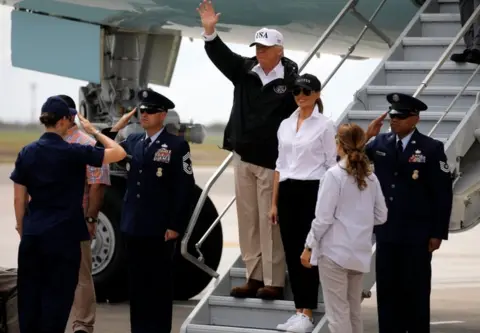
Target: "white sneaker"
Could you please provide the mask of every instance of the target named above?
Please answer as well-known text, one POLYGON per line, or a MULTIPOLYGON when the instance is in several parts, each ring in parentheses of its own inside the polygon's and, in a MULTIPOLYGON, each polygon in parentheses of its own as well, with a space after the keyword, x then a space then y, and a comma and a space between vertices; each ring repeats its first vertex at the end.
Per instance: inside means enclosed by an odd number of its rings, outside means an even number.
POLYGON ((279 330, 284 331, 288 330, 286 329, 291 326, 294 322, 300 318, 301 314, 302 313, 296 313, 290 317, 285 323, 277 325, 276 329, 279 330))
POLYGON ((298 317, 286 330, 287 332, 298 333, 310 333, 313 331, 314 327, 313 321, 307 316, 303 314, 302 314, 298 316, 298 317))

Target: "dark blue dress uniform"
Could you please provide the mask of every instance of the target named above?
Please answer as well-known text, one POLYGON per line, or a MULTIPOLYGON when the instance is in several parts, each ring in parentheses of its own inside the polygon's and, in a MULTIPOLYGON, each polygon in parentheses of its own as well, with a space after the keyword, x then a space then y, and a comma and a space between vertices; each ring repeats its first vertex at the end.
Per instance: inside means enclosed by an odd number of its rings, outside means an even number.
MULTIPOLYGON (((379 333, 412 332, 430 332, 430 312, 431 266, 432 253, 428 251, 430 238, 447 239, 453 197, 452 190, 452 180, 442 142, 422 134, 415 128, 406 144, 400 150, 396 133, 383 133, 367 144, 366 151, 374 165, 375 173, 379 180, 385 197, 388 209, 388 219, 384 225, 376 226, 374 230, 376 237, 376 278, 379 326, 379 333)), ((387 100, 392 104, 390 114, 416 114, 427 109, 426 105, 417 99, 410 96, 398 93, 388 95, 387 100)))
MULTIPOLYGON (((86 170, 87 164, 101 168, 104 156, 104 149, 78 144, 69 144, 59 135, 48 130, 36 141, 26 146, 19 152, 14 169, 10 177, 13 182, 25 186, 31 198, 23 220, 23 228, 18 255, 18 304, 20 329, 22 333, 63 333, 68 320, 78 279, 81 253, 80 242, 89 238, 82 207, 86 170)), ((74 115, 76 111, 69 108, 61 99, 54 97, 47 100, 41 111, 64 116, 74 115)))
MULTIPOLYGON (((126 166, 128 173, 127 186, 121 218, 121 231, 125 234, 129 264, 131 333, 158 333, 171 331, 173 293, 172 262, 176 241, 172 240, 166 242, 164 238, 167 229, 173 230, 181 234, 185 229, 192 203, 191 196, 195 182, 192 169, 189 144, 181 137, 171 134, 164 127, 160 134, 148 146, 146 133, 137 133, 129 135, 121 144, 131 157, 126 166)), ((167 98, 151 90, 145 90, 138 93, 142 103, 137 109, 160 109, 165 111, 174 108, 174 104, 167 98)), ((111 137, 116 134, 111 132, 107 134, 111 137)))

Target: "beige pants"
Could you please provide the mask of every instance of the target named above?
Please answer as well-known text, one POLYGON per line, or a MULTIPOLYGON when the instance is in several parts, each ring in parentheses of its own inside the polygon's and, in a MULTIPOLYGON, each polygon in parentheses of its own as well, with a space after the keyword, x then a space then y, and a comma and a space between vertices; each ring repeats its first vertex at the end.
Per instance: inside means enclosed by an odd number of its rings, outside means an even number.
POLYGON ((324 297, 324 302, 329 329, 331 333, 363 333, 363 324, 361 314, 361 308, 363 281, 363 273, 345 269, 340 266, 325 256, 321 256, 318 261, 319 274, 324 297))
POLYGON ((81 244, 81 261, 79 273, 79 278, 75 294, 74 302, 72 307, 73 325, 73 331, 83 330, 89 333, 93 333, 93 328, 95 321, 96 301, 94 285, 92 275, 92 264, 91 241, 83 241, 81 244))
POLYGON ((271 223, 268 216, 271 207, 273 186, 274 170, 265 168, 241 161, 239 156, 235 154, 234 169, 239 238, 239 243, 243 260, 246 266, 247 278, 263 281, 266 286, 274 286, 283 287, 285 283, 286 268, 284 251, 280 233, 279 226, 271 223))

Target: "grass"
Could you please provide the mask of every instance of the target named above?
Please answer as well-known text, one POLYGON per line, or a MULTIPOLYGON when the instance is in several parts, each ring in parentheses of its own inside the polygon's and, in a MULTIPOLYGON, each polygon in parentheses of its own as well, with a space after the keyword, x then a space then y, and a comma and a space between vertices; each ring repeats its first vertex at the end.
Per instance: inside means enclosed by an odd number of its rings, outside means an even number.
MULTIPOLYGON (((10 130, 2 129, 0 132, 0 163, 13 163, 15 160, 19 151, 22 147, 35 140, 38 139, 42 132, 33 130, 10 130)), ((218 148, 222 143, 223 136, 218 134, 213 134, 206 137, 204 144, 190 144, 193 166, 219 166, 227 156, 229 152, 218 148)))

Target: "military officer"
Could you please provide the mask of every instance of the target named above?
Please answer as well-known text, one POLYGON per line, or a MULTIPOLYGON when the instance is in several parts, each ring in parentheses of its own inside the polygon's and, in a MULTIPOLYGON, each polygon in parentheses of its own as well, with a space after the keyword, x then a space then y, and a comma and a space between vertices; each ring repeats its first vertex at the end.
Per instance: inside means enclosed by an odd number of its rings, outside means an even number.
POLYGON ((113 128, 104 130, 110 137, 114 137, 119 130, 125 127, 131 117, 139 110, 141 123, 146 132, 130 134, 121 144, 132 158, 126 164, 128 175, 127 186, 121 218, 121 230, 125 235, 127 246, 130 288, 130 320, 132 333, 154 333, 171 331, 172 309, 172 262, 176 241, 185 228, 192 203, 191 195, 195 183, 191 164, 189 144, 181 137, 168 133, 163 124, 168 111, 174 108, 174 103, 164 96, 149 89, 139 91, 140 105, 134 110, 123 116, 113 128))
POLYGON ((367 131, 367 139, 374 137, 366 146, 366 152, 373 164, 387 202, 388 212, 387 222, 383 225, 375 227, 376 243, 376 271, 379 333, 412 332, 430 333, 430 310, 431 266, 432 252, 440 247, 442 240, 448 240, 448 230, 452 204, 452 179, 444 149, 443 143, 420 133, 416 127, 419 120, 419 112, 427 110, 427 106, 419 100, 411 96, 399 93, 387 94, 387 100, 391 105, 389 111, 371 123, 367 131), (389 114, 391 133, 379 133, 383 120, 389 114))

